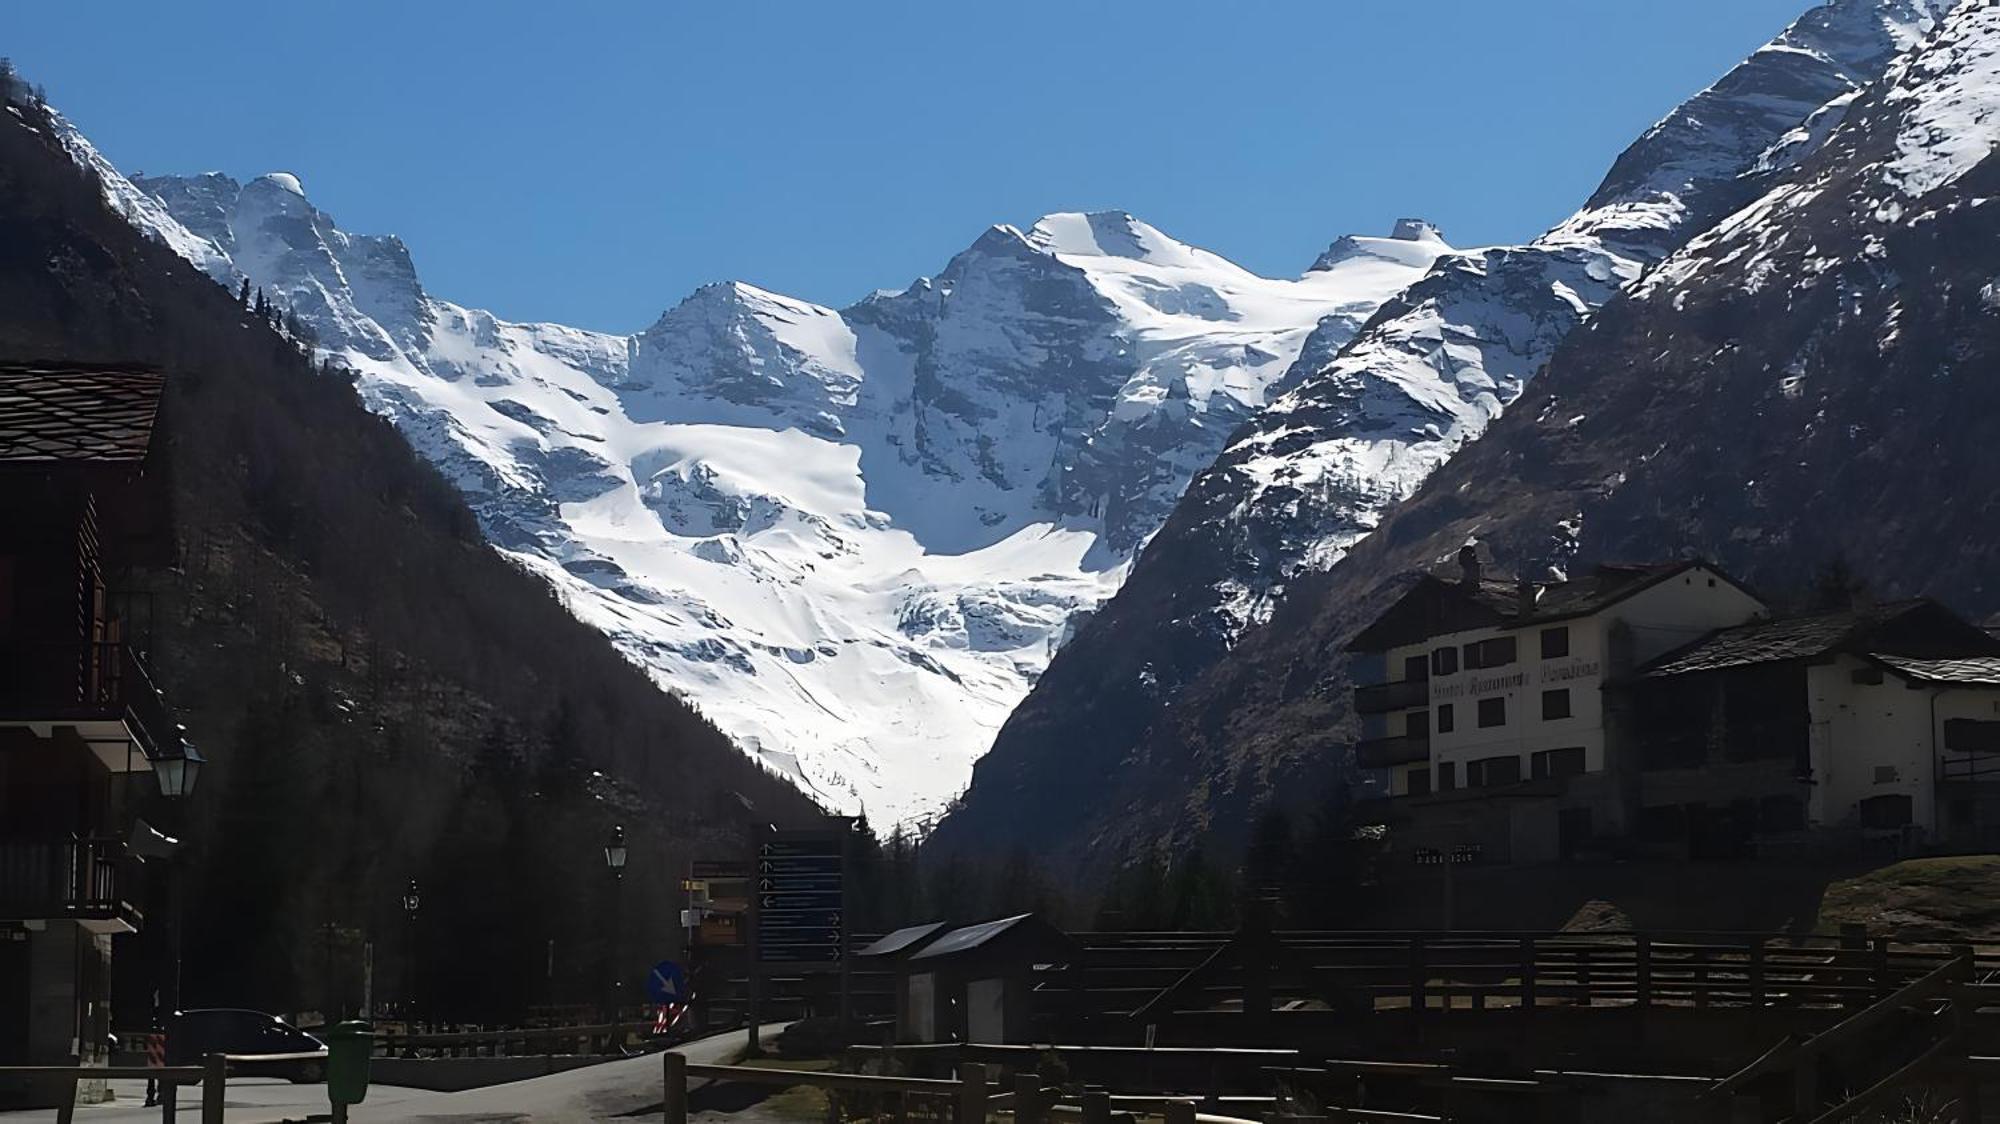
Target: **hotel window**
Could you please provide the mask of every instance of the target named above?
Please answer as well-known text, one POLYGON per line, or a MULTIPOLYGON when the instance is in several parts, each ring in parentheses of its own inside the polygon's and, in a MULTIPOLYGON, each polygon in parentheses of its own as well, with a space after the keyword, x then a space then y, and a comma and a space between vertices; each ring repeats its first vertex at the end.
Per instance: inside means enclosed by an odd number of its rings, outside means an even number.
POLYGON ((1477 726, 1482 729, 1502 726, 1506 725, 1506 700, 1504 696, 1477 700, 1477 726))
POLYGON ((1581 747, 1567 748, 1535 752, 1531 756, 1531 770, 1533 779, 1578 775, 1585 771, 1585 750, 1581 747))
POLYGON ((1427 741, 1430 734, 1430 726, 1429 722, 1430 712, 1425 710, 1408 711, 1405 716, 1405 736, 1414 741, 1427 741))
POLYGON ((1569 635, 1566 625, 1543 629, 1540 634, 1541 658, 1545 660, 1567 657, 1569 653, 1569 635))
POLYGON ((1458 670, 1458 650, 1454 647, 1447 646, 1436 650, 1432 654, 1432 674, 1438 676, 1444 676, 1455 674, 1458 670))
POLYGON ((1424 681, 1428 679, 1428 661, 1425 656, 1419 655, 1404 659, 1404 681, 1424 681))
POLYGON ((1542 691, 1542 719, 1551 720, 1568 718, 1572 715, 1570 692, 1568 688, 1542 691))
POLYGON ((1454 731, 1455 717, 1453 704, 1445 703, 1439 705, 1436 709, 1436 732, 1441 733, 1449 733, 1454 731))
POLYGON ((1456 789, 1456 763, 1447 761, 1438 763, 1436 767, 1437 787, 1438 791, 1451 791, 1456 789))
POLYGON ((1464 645, 1464 666, 1468 669, 1494 668, 1512 664, 1517 659, 1517 638, 1510 635, 1464 645))
POLYGON ((1486 758, 1470 762, 1467 769, 1467 787, 1493 787, 1517 783, 1521 778, 1520 758, 1516 755, 1506 755, 1486 758))
POLYGON ((1431 770, 1427 767, 1419 767, 1410 769, 1407 775, 1407 796, 1421 796, 1428 795, 1431 791, 1431 770))

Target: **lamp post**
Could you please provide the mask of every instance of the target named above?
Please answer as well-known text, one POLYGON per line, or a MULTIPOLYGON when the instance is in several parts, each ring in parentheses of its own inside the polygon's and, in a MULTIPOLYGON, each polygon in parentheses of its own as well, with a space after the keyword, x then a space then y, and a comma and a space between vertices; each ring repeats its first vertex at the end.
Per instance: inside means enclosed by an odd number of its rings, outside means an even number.
MULTIPOLYGON (((160 835, 165 845, 160 848, 163 870, 162 883, 168 902, 167 954, 169 962, 169 977, 164 1004, 166 1015, 170 1017, 180 1009, 182 970, 182 897, 174 862, 179 850, 179 841, 160 835)), ((155 758, 150 762, 162 796, 170 801, 180 801, 191 794, 205 760, 193 745, 182 739, 178 755, 155 758)), ((149 1107, 164 1099, 171 1112, 176 1110, 176 1090, 170 1082, 163 1089, 159 1083, 148 1081, 145 1103, 149 1107)), ((163 1024, 155 1030, 165 1030, 163 1024)))
POLYGON ((414 1030, 416 1009, 417 953, 418 918, 421 901, 417 880, 413 877, 409 880, 401 902, 407 918, 405 1001, 404 1020, 410 1031, 414 1030))
POLYGON ((608 1023, 617 1020, 620 974, 619 960, 622 919, 622 876, 629 855, 622 826, 614 826, 603 850, 603 858, 612 882, 611 890, 609 975, 607 985, 608 1023))

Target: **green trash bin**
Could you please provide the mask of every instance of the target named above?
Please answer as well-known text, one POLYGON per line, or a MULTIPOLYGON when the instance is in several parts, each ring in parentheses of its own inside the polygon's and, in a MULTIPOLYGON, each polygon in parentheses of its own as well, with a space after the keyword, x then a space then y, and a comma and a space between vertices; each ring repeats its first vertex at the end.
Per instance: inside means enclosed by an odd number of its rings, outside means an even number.
POLYGON ((330 1102, 337 1107, 361 1103, 365 1098, 369 1082, 374 1033, 369 1023, 357 1020, 339 1022, 327 1030, 326 1039, 328 1048, 327 1083, 330 1102))

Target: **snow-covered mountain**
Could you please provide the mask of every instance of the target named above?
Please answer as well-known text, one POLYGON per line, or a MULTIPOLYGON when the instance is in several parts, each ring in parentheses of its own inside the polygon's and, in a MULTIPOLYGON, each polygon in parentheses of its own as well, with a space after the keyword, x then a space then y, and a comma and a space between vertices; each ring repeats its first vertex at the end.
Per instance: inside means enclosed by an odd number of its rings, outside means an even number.
MULTIPOLYGON (((1663 119, 1628 148, 1581 210, 1530 244, 1450 254, 1344 343, 1309 341, 1274 399, 1194 481, 1115 598, 1090 620, 1011 718, 976 772, 963 809, 945 821, 932 843, 996 852, 1055 839, 1074 856, 1094 847, 1112 824, 1169 812, 1159 802, 1185 799, 1195 820, 1257 789, 1263 744, 1238 730, 1237 702, 1187 700, 1199 682, 1225 664, 1244 633, 1267 619, 1285 591, 1333 566, 1441 466, 1485 432, 1597 310, 1634 287, 1660 262, 1813 157, 1860 95, 1902 54, 1930 34, 1953 0, 1828 0, 1663 119), (1190 730, 1231 730, 1232 744, 1197 762, 1171 758, 1190 730), (1060 778, 1098 778, 1087 806, 1048 798, 1060 778)), ((1551 522, 1544 557, 1559 568, 1577 543, 1575 521, 1551 522)), ((1330 736, 1323 715, 1319 727, 1292 730, 1284 744, 1293 747, 1330 736)), ((1620 380, 1626 373, 1606 367, 1597 377, 1620 380)), ((1304 663, 1287 671, 1312 682, 1304 663)))
POLYGON ((1298 279, 1265 279, 1121 213, 1051 214, 1025 230, 995 225, 935 275, 837 311, 736 282, 705 286, 632 337, 501 320, 429 295, 398 238, 347 234, 283 172, 241 183, 221 174, 122 178, 77 135, 71 149, 105 178, 107 195, 134 222, 230 286, 246 277, 309 327, 328 356, 358 372, 362 395, 467 493, 494 544, 559 587, 570 606, 764 761, 834 804, 897 820, 933 812, 962 788, 973 762, 1080 618, 1117 590, 1132 556, 1231 432, 1257 412, 1306 346, 1337 346, 1450 248, 1427 223, 1404 221, 1390 237, 1343 237, 1298 279))
MULTIPOLYGON (((1261 619, 1291 576, 1328 567, 1443 462, 1484 430, 1581 322, 1678 247, 1754 196, 1771 177, 1814 151, 1863 87, 1880 77, 1892 58, 1925 35, 1954 0, 1834 0, 1813 9, 1707 89, 1682 104, 1628 148, 1581 210, 1530 244, 1451 255, 1327 362, 1295 372, 1293 389, 1278 398, 1200 480, 1192 500, 1226 510, 1226 531, 1258 548, 1239 551, 1229 573, 1215 577, 1224 617, 1234 629, 1261 619)), ((1320 353, 1309 345, 1302 363, 1320 353)))

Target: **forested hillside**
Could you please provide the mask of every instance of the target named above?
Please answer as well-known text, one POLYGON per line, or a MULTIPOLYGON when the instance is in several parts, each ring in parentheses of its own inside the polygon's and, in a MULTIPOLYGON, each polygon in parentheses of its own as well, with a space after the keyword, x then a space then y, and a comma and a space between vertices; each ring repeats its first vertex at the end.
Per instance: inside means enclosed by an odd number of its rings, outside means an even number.
MULTIPOLYGON (((562 607, 547 587, 488 550, 460 497, 382 420, 365 411, 342 373, 317 369, 296 345, 171 251, 139 236, 59 147, 44 112, 31 103, 0 116, 0 357, 135 362, 167 371, 167 392, 146 477, 104 502, 110 512, 165 505, 167 533, 106 542, 111 585, 132 596, 131 622, 191 736, 212 761, 192 799, 175 808, 148 797, 145 815, 187 839, 185 1003, 295 1010, 356 1001, 361 945, 374 944, 376 999, 399 999, 412 970, 400 894, 413 876, 423 888, 414 967, 420 994, 477 1016, 503 1003, 593 999, 614 970, 633 976, 674 941, 678 880, 690 855, 739 854, 749 811, 782 824, 813 813, 808 800, 749 761, 689 706, 662 691, 562 607), (624 823, 634 842, 616 960, 605 922, 612 905, 599 847, 613 823, 624 823), (556 978, 544 980, 552 940, 556 978)), ((149 925, 147 956, 119 956, 122 972, 157 962, 164 925, 149 925)))

